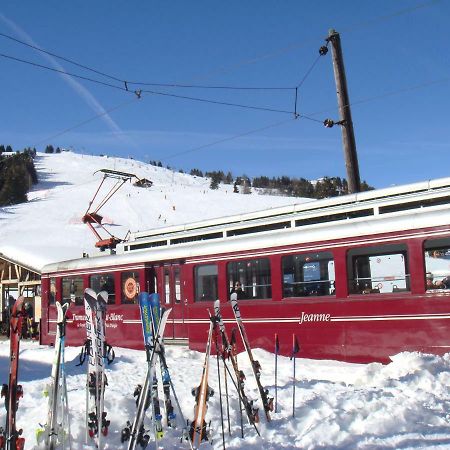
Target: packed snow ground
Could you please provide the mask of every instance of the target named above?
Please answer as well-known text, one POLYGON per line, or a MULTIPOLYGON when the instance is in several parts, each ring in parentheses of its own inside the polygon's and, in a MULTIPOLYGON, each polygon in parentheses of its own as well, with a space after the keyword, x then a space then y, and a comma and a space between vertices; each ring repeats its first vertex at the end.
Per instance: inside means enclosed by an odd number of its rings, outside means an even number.
MULTIPOLYGON (((441 357, 416 353, 401 353, 393 357, 389 365, 376 364, 362 365, 330 361, 317 361, 298 358, 296 362, 296 388, 295 419, 292 414, 293 361, 279 356, 278 369, 278 412, 273 414, 273 421, 267 425, 262 414, 260 426, 261 437, 244 421, 245 439, 240 438, 238 396, 228 379, 231 437, 225 421, 226 449, 369 449, 450 448, 450 354, 441 357)), ((109 433, 105 440, 105 449, 127 448, 120 441, 120 434, 127 420, 132 420, 135 412, 135 404, 132 396, 135 385, 142 382, 146 369, 145 352, 116 348, 116 359, 108 369, 108 385, 105 396, 105 406, 111 423, 109 433)), ((27 449, 36 449, 35 432, 39 423, 45 422, 47 401, 41 394, 50 378, 53 349, 22 340, 20 356, 19 378, 24 390, 17 415, 17 424, 24 429, 27 449)), ((167 358, 172 377, 185 417, 192 420, 194 403, 191 389, 199 384, 205 355, 182 347, 167 347, 167 358)), ((79 347, 66 348, 68 391, 74 450, 84 448, 85 426, 84 422, 86 367, 77 367, 79 347)), ((211 420, 214 449, 222 448, 216 357, 211 356, 209 383, 216 393, 210 400, 206 419, 211 420)), ((254 353, 262 366, 262 381, 274 395, 274 355, 257 348, 254 353)), ((164 439, 158 442, 161 449, 188 449, 188 443, 180 443, 181 427, 167 430, 164 439)), ((246 355, 242 352, 237 359, 247 376, 246 384, 250 398, 257 399, 257 392, 246 355)), ((0 343, 0 377, 7 381, 9 345, 6 340, 0 343)), ((226 401, 222 379, 224 414, 226 418, 226 401)), ((5 413, 3 409, 0 414, 0 424, 4 423, 5 413)), ((152 440, 147 448, 156 448, 152 440)), ((212 448, 206 442, 201 448, 212 448)))
MULTIPOLYGON (((298 198, 264 195, 258 195, 257 189, 248 195, 233 193, 233 185, 220 185, 218 190, 210 190, 210 178, 197 177, 154 166, 130 159, 102 157, 63 152, 59 154, 48 154, 38 153, 35 162, 39 182, 28 195, 28 202, 10 207, 0 208, 0 253, 38 270, 48 263, 81 257, 83 253, 93 254, 97 251, 94 246, 97 239, 81 219, 87 211, 91 200, 99 187, 104 174, 96 171, 107 169, 130 173, 154 182, 151 188, 139 188, 127 181, 99 211, 109 232, 119 238, 124 238, 129 231, 134 232, 259 210, 306 201, 298 198)), ((94 210, 118 181, 108 177, 89 210, 94 210)), ((103 230, 98 231, 103 238, 109 237, 103 230)))

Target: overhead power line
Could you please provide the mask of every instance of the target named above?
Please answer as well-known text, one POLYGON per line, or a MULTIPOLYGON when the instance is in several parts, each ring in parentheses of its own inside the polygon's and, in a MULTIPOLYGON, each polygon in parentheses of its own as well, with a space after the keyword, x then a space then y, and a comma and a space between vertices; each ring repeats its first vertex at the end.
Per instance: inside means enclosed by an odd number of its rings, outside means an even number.
POLYGON ((283 110, 274 108, 234 103, 202 98, 188 96, 184 96, 163 92, 148 90, 138 90, 132 91, 120 86, 98 80, 47 66, 8 55, 0 53, 0 56, 14 61, 26 64, 54 72, 91 82, 107 87, 119 90, 140 96, 143 93, 147 93, 152 95, 156 95, 170 97, 187 100, 213 104, 248 109, 280 113, 289 114, 294 114, 294 111, 283 110))
MULTIPOLYGON (((222 143, 237 139, 246 136, 272 128, 280 126, 290 122, 297 119, 297 117, 277 122, 255 129, 235 135, 221 139, 217 140, 213 142, 192 148, 187 150, 172 154, 160 160, 164 161, 177 157, 185 154, 190 153, 206 148, 222 143)), ((303 116, 299 116, 300 118, 303 116)))
POLYGON ((38 142, 31 147, 35 147, 41 144, 50 142, 52 140, 91 122, 114 111, 119 109, 132 103, 138 100, 138 97, 135 97, 130 100, 128 100, 92 117, 79 123, 75 125, 65 129, 38 142))
POLYGON ((14 61, 33 66, 65 75, 91 82, 96 83, 108 87, 120 90, 127 92, 133 93, 132 91, 128 91, 125 87, 115 85, 98 80, 84 76, 72 73, 37 63, 1 53, 0 52, 0 56, 14 61))
MULTIPOLYGON (((200 76, 193 79, 203 79, 204 80, 213 76, 232 72, 242 67, 280 56, 281 55, 297 50, 315 42, 320 38, 316 37, 290 43, 267 53, 252 57, 253 58, 244 59, 228 66, 218 67, 209 71, 205 76, 200 76)), ((424 8, 431 7, 443 1, 444 0, 430 0, 411 7, 402 9, 389 14, 370 19, 356 23, 347 27, 338 25, 341 34, 355 31, 359 29, 367 28, 377 23, 387 21, 395 17, 408 14, 424 8)))
POLYGON ((177 83, 145 82, 132 81, 126 80, 90 67, 68 58, 49 51, 28 43, 9 35, 0 32, 0 36, 11 40, 15 42, 64 61, 83 69, 92 72, 110 79, 119 82, 125 86, 125 91, 127 85, 153 86, 157 87, 176 88, 205 89, 230 90, 292 90, 296 87, 276 86, 277 87, 272 86, 268 87, 264 86, 224 86, 200 85, 177 83))
POLYGON ((0 36, 6 38, 33 49, 51 56, 55 58, 60 59, 74 65, 84 69, 98 74, 119 82, 124 82, 120 79, 111 75, 92 68, 79 63, 75 61, 60 55, 51 52, 46 50, 23 41, 6 34, 0 32, 0 36))

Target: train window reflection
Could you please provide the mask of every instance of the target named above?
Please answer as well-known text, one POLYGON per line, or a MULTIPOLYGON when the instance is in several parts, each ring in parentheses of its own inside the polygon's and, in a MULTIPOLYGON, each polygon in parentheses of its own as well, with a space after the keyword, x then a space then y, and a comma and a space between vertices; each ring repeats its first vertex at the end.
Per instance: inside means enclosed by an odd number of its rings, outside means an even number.
POLYGON ((115 303, 115 291, 114 274, 103 274, 101 275, 92 275, 90 278, 90 288, 97 292, 104 291, 108 292, 108 303, 115 303))
POLYGON ((377 247, 361 248, 348 251, 349 293, 373 294, 380 293, 392 293, 410 291, 410 276, 408 268, 406 245, 390 245, 377 247))
POLYGON ((450 239, 441 239, 439 240, 431 240, 426 242, 424 248, 424 256, 426 277, 425 278, 425 287, 427 291, 430 291, 442 289, 450 289, 450 239))
POLYGON ((269 299, 272 295, 271 282, 270 261, 266 258, 260 258, 262 259, 246 260, 227 263, 227 274, 228 278, 229 294, 236 292, 239 299, 249 299, 253 298, 262 299, 269 299))
POLYGON ((218 270, 217 265, 213 264, 208 265, 203 265, 195 267, 195 301, 215 301, 218 297, 218 270))
POLYGON ((62 299, 63 303, 65 302, 74 301, 76 305, 80 306, 84 304, 83 298, 84 294, 83 289, 83 281, 82 277, 62 277, 62 299))
POLYGON ((283 282, 283 297, 296 297, 333 295, 335 291, 334 283, 335 279, 334 261, 331 252, 317 252, 319 253, 291 255, 282 258, 283 282))

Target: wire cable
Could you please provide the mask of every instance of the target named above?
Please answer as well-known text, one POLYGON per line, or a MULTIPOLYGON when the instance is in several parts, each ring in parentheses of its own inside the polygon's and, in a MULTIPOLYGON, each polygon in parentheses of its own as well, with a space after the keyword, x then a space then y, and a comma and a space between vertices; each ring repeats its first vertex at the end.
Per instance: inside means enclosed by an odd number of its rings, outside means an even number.
POLYGON ((153 95, 167 96, 170 97, 188 100, 216 104, 226 106, 230 106, 248 109, 258 110, 265 111, 282 113, 289 114, 294 114, 294 111, 283 110, 265 107, 262 107, 247 105, 219 101, 208 99, 193 97, 185 96, 174 94, 148 90, 142 90, 143 93, 149 93, 153 95))
MULTIPOLYGON (((214 86, 171 83, 152 83, 146 82, 128 81, 106 73, 77 62, 73 60, 30 44, 18 39, 4 33, 0 33, 0 36, 11 40, 43 53, 47 54, 89 71, 121 83, 125 85, 129 84, 135 85, 177 88, 219 89, 246 90, 276 90, 295 89, 295 87, 250 87, 228 86, 214 86)), ((316 39, 311 39, 300 42, 295 42, 266 54, 261 55, 253 58, 241 61, 230 66, 230 71, 225 66, 215 71, 210 71, 209 74, 229 72, 242 66, 256 63, 305 46, 311 42, 316 42, 316 39)), ((432 0, 411 7, 400 10, 390 14, 367 20, 351 26, 341 28, 341 32, 351 32, 371 25, 380 22, 416 11, 420 9, 432 6, 444 0, 432 0)))
MULTIPOLYGON (((450 82, 450 76, 448 76, 443 78, 429 81, 395 90, 374 96, 368 97, 353 101, 348 104, 344 105, 344 107, 353 106, 357 106, 361 104, 368 103, 389 97, 424 88, 439 84, 447 83, 450 82)), ((337 107, 329 108, 309 113, 308 112, 308 116, 302 116, 302 117, 318 122, 323 123, 323 121, 317 120, 312 117, 320 114, 327 113, 332 111, 336 111, 337 107)))
POLYGON ((127 92, 134 93, 133 91, 129 91, 124 87, 119 86, 108 83, 98 80, 80 75, 71 73, 66 71, 54 68, 37 63, 29 61, 19 58, 1 53, 0 52, 0 56, 11 60, 29 65, 48 70, 65 75, 91 82, 96 83, 108 87, 113 88, 127 92))
POLYGON ((132 85, 149 86, 173 88, 209 89, 228 90, 292 90, 296 87, 286 87, 244 86, 222 86, 200 85, 173 83, 140 82, 125 80, 98 70, 65 57, 28 43, 9 35, 0 32, 0 36, 11 40, 15 42, 64 61, 86 70, 93 72, 97 74, 126 85, 132 85))
POLYGON ((187 100, 208 103, 225 106, 235 107, 248 109, 289 114, 294 114, 293 111, 282 110, 273 108, 239 104, 208 99, 186 96, 150 90, 140 90, 132 91, 120 86, 115 85, 91 78, 68 72, 26 60, 1 53, 0 56, 12 60, 54 72, 102 85, 106 87, 117 89, 128 93, 137 95, 139 97, 142 93, 146 93, 154 95, 164 96, 187 100))
POLYGON ((308 77, 318 62, 322 55, 320 53, 316 58, 311 66, 307 71, 304 76, 301 80, 296 87, 296 89, 299 89, 301 87, 308 77))
POLYGON ((206 144, 173 154, 161 159, 161 161, 165 161, 185 154, 190 153, 206 148, 222 143, 227 142, 259 132, 269 129, 281 126, 285 124, 293 121, 299 118, 303 118, 303 116, 298 116, 290 119, 277 122, 255 129, 250 130, 239 134, 228 137, 206 144))
POLYGON ((90 71, 119 82, 123 83, 125 81, 116 77, 84 65, 65 57, 51 52, 41 48, 25 42, 14 37, 0 32, 0 36, 11 40, 33 49, 69 63, 84 69, 90 71))
POLYGON ((101 113, 94 116, 75 125, 71 127, 65 129, 53 135, 34 144, 32 147, 35 147, 41 144, 46 143, 71 131, 93 121, 118 109, 128 105, 138 100, 139 98, 135 97, 132 99, 117 105, 101 113))

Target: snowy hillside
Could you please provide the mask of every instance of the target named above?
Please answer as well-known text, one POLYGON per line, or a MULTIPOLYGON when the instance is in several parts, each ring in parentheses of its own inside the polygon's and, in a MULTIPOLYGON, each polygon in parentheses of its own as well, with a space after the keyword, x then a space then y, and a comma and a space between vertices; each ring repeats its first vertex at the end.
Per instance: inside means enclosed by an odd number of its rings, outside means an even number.
MULTIPOLYGON (((192 176, 153 166, 135 160, 82 155, 68 152, 58 154, 38 154, 35 160, 35 167, 38 172, 39 182, 28 196, 28 203, 0 209, 0 252, 12 258, 39 270, 44 265, 51 262, 80 257, 83 252, 94 254, 96 238, 81 220, 98 188, 104 174, 95 172, 101 169, 108 169, 135 174, 140 178, 147 178, 153 182, 152 188, 137 188, 128 181, 100 211, 111 234, 123 239, 129 230, 133 232, 169 225, 180 224, 245 212, 261 210, 272 207, 295 203, 302 200, 286 197, 268 196, 255 193, 245 195, 233 193, 233 185, 222 185, 215 191, 209 189, 210 179, 192 176)), ((92 206, 96 207, 114 185, 116 180, 107 179, 92 206)))

